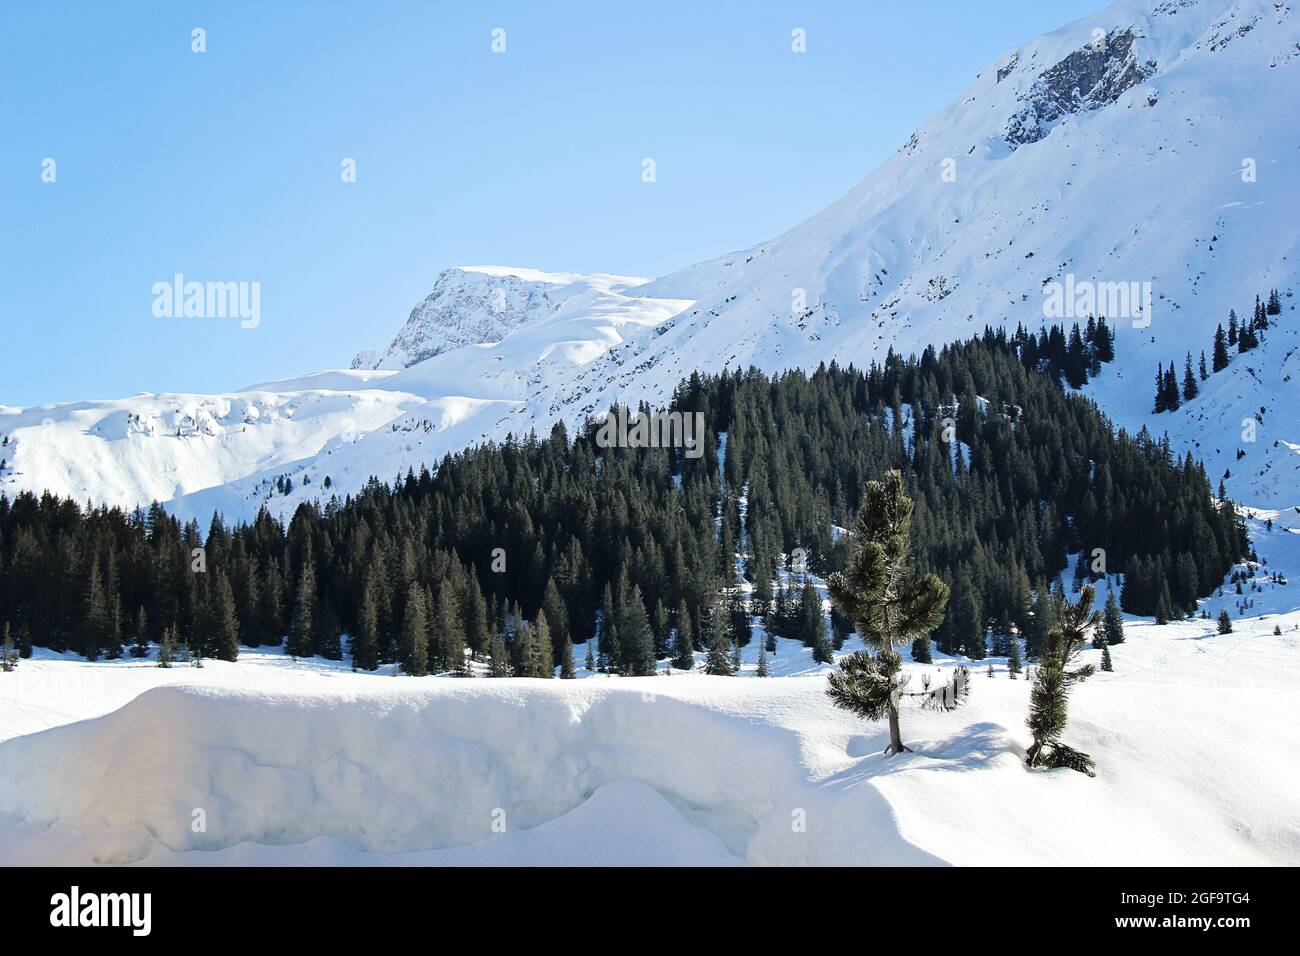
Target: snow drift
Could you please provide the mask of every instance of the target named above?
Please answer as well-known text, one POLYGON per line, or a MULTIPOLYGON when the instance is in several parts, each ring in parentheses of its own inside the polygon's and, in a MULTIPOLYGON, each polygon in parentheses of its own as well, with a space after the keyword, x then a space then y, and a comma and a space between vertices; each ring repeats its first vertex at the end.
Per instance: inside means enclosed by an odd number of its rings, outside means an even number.
POLYGON ((953 714, 906 713, 903 732, 916 753, 884 759, 885 730, 830 707, 823 676, 751 680, 694 675, 573 681, 465 680, 306 672, 284 659, 247 684, 251 661, 166 671, 141 663, 26 662, 0 689, 25 678, 48 698, 54 676, 81 669, 108 670, 146 690, 112 713, 0 742, 0 863, 740 864, 1052 864, 1117 865, 1294 864, 1300 861, 1300 773, 1287 758, 1300 748, 1291 706, 1298 612, 1242 622, 1232 635, 1215 635, 1212 621, 1129 625, 1129 641, 1112 649, 1118 671, 1089 680, 1073 697, 1068 741, 1096 757, 1098 777, 1024 767, 1029 682, 975 674, 972 703, 953 714))

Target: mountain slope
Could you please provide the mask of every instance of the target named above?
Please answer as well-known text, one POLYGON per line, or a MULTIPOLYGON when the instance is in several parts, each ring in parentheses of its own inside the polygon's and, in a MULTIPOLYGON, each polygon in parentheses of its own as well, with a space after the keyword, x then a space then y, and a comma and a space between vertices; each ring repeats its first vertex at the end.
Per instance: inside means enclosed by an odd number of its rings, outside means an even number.
MULTIPOLYGON (((987 324, 1032 327, 1077 318, 1045 314, 1051 282, 1135 284, 1151 296, 1147 312, 1105 310, 1117 330, 1117 358, 1087 388, 1121 427, 1169 432, 1177 447, 1205 457, 1213 478, 1231 471, 1227 488, 1238 499, 1267 508, 1295 504, 1300 486, 1300 406, 1295 387, 1300 341, 1295 303, 1300 135, 1292 115, 1300 92, 1300 15, 1279 0, 1121 0, 1103 11, 1005 53, 844 198, 779 237, 652 281, 486 267, 448 270, 386 349, 358 356, 354 366, 400 371, 365 384, 401 394, 393 416, 350 441, 328 440, 270 457, 240 452, 240 465, 205 476, 207 488, 177 482, 172 507, 205 520, 214 506, 245 518, 263 503, 283 514, 319 492, 327 475, 338 492, 355 491, 372 475, 388 478, 474 441, 577 423, 614 401, 663 401, 690 371, 755 366, 770 371, 833 360, 860 365, 975 335, 987 324), (1150 414, 1155 367, 1209 351, 1214 330, 1231 308, 1248 317, 1255 296, 1279 288, 1285 305, 1263 345, 1203 383, 1203 396, 1174 413, 1150 414), (287 472, 296 488, 286 496, 266 491, 287 472), (1244 437, 1247 418, 1256 419, 1254 442, 1244 437)), ((131 436, 94 447, 114 479, 99 486, 69 463, 37 470, 25 457, 22 473, 0 472, 0 488, 37 487, 124 503, 159 493, 158 482, 141 470, 169 455, 140 452, 131 436)), ((31 424, 49 416, 59 436, 73 414, 64 405, 35 414, 0 411, 0 435, 18 428, 29 450, 43 446, 31 424)))

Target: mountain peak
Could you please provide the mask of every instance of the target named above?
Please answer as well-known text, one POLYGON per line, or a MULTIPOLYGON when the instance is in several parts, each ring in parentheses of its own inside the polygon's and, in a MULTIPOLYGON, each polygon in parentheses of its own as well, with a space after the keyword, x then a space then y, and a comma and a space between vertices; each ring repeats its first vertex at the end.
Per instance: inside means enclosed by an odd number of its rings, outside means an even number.
POLYGON ((548 317, 569 299, 590 290, 620 291, 648 281, 644 278, 604 274, 552 273, 530 268, 499 266, 460 266, 443 270, 430 293, 415 306, 404 326, 385 349, 361 351, 353 360, 352 369, 394 370, 409 367, 448 351, 465 346, 498 342, 511 332, 548 317))

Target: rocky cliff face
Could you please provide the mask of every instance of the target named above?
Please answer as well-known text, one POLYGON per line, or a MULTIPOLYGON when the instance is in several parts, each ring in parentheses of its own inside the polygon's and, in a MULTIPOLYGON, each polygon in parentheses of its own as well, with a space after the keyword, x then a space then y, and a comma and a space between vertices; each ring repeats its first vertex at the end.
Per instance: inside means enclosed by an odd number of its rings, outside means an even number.
MULTIPOLYGON (((1098 109, 1116 102, 1122 94, 1156 72, 1157 66, 1154 60, 1139 62, 1133 29, 1127 29, 1109 35, 1099 28, 1094 39, 1042 72, 1023 96, 1024 104, 1008 123, 1005 139, 1013 148, 1040 141, 1062 116, 1098 109)), ((1008 74, 999 69, 999 83, 1008 74)))
POLYGON ((498 275, 462 268, 450 268, 440 274, 431 292, 415 306, 405 324, 385 349, 363 351, 351 362, 354 369, 401 369, 447 351, 467 345, 498 341, 511 331, 532 321, 550 315, 559 304, 550 294, 559 287, 549 283, 529 283, 513 275, 498 275))

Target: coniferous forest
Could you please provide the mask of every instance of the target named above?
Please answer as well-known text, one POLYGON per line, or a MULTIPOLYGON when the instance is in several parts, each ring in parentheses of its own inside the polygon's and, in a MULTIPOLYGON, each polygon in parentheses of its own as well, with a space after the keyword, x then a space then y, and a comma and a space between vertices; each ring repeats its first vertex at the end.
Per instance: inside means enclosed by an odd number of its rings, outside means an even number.
MULTIPOLYGON (((132 512, 28 494, 0 499, 0 621, 24 656, 36 645, 96 658, 143 654, 155 643, 164 657, 236 657, 241 646, 285 644, 288 653, 339 658, 348 650, 359 670, 397 661, 407 673, 466 672, 466 649, 495 675, 572 676, 575 651, 613 673, 646 674, 665 657, 688 663, 691 649, 707 650, 709 672, 728 673, 728 650, 750 641, 750 615, 762 616, 772 632, 808 641, 818 659, 830 658, 815 591, 776 583, 774 569, 794 553, 818 576, 843 568, 850 544, 846 533, 868 482, 898 468, 914 501, 912 561, 918 574, 936 573, 951 589, 947 616, 932 638, 942 650, 978 659, 1017 632, 1035 657, 1048 636, 1050 584, 1071 566, 1076 583, 1122 573, 1124 610, 1167 620, 1190 612, 1250 547, 1232 503, 1214 494, 1202 466, 1146 433, 1117 432, 1091 401, 1071 392, 1114 355, 1110 331, 1090 321, 1088 329, 998 332, 908 359, 893 355, 865 370, 829 366, 768 376, 753 370, 692 377, 677 387, 669 408, 705 415, 705 455, 688 459, 679 448, 599 448, 594 420, 573 436, 560 424, 549 433, 476 447, 388 483, 375 479, 357 496, 300 507, 286 526, 263 511, 251 524, 182 524, 158 505, 132 512), (739 574, 755 584, 748 603, 735 587, 739 574)), ((837 642, 852 627, 833 615, 837 642)))

